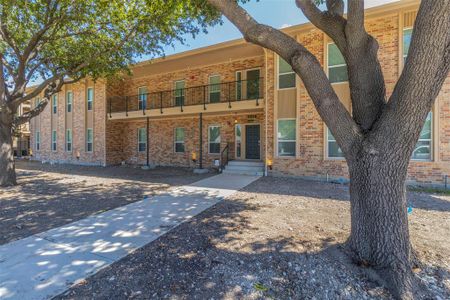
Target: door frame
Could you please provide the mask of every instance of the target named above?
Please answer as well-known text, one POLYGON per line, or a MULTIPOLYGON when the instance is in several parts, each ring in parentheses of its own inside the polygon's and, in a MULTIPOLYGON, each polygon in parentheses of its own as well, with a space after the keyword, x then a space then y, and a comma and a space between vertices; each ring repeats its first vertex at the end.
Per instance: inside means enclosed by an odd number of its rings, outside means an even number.
POLYGON ((252 123, 246 122, 248 123, 238 123, 234 124, 234 138, 235 144, 234 148, 235 158, 237 160, 250 160, 259 161, 263 159, 262 156, 262 144, 261 139, 262 135, 262 127, 260 122, 250 122, 252 123), (246 156, 246 126, 249 125, 258 125, 259 127, 260 138, 259 147, 259 154, 260 158, 258 159, 247 159, 246 156), (240 125, 241 127, 241 157, 237 157, 236 155, 237 151, 236 132, 236 125, 240 125))

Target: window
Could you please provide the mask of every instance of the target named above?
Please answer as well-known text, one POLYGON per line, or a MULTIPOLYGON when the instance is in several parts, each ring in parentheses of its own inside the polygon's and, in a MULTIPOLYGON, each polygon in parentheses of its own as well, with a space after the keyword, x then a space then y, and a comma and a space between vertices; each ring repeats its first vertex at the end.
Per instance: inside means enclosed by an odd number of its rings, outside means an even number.
POLYGON ((88 128, 86 134, 86 151, 88 152, 92 152, 93 150, 93 130, 92 128, 88 128))
POLYGON ((138 109, 141 110, 145 110, 147 107, 147 101, 148 91, 146 87, 141 87, 139 88, 138 89, 138 109))
POLYGON ((278 156, 295 156, 296 150, 296 119, 282 119, 278 121, 278 131, 277 135, 278 139, 278 156))
POLYGON ((57 100, 58 102, 57 94, 54 94, 52 97, 52 110, 53 114, 57 114, 57 100))
POLYGON ((241 157, 242 145, 242 128, 240 124, 237 124, 235 128, 235 132, 236 148, 236 157, 241 157))
POLYGON ((185 81, 183 80, 179 81, 176 81, 175 84, 175 106, 179 106, 184 105, 184 101, 185 91, 184 92, 185 86, 185 81))
POLYGON ((260 78, 260 71, 259 69, 256 69, 252 70, 248 70, 246 71, 247 81, 246 91, 247 91, 246 99, 248 100, 253 99, 258 99, 260 96, 260 86, 259 82, 260 78))
POLYGON ((432 125, 433 127, 432 120, 432 112, 430 112, 427 117, 424 126, 421 131, 419 139, 416 145, 412 155, 412 159, 419 160, 431 160, 432 156, 432 125))
POLYGON ((221 89, 220 82, 220 76, 218 75, 214 75, 209 77, 209 102, 212 103, 216 103, 220 102, 220 87, 221 89))
POLYGON ((213 154, 217 154, 220 153, 220 144, 221 140, 220 133, 220 127, 218 126, 209 126, 208 131, 208 139, 209 149, 209 153, 213 154))
POLYGON ((57 151, 57 132, 56 130, 52 130, 52 151, 57 151))
POLYGON ((93 109, 94 93, 94 89, 92 88, 88 88, 87 91, 87 110, 90 111, 93 109))
POLYGON ((145 128, 139 128, 138 131, 138 152, 145 152, 147 148, 147 133, 145 128))
POLYGON ((67 129, 66 134, 66 151, 71 152, 72 150, 72 133, 71 129, 67 129))
POLYGON ((292 68, 284 59, 279 56, 278 63, 278 88, 281 89, 292 88, 296 86, 296 78, 295 73, 292 68))
POLYGON ((175 128, 175 152, 177 153, 181 153, 185 152, 185 146, 184 142, 185 136, 184 128, 175 128))
POLYGON ((344 155, 342 151, 338 145, 334 137, 329 129, 327 127, 327 149, 328 157, 331 158, 344 158, 344 155))
POLYGON ((328 71, 329 81, 332 83, 344 82, 348 81, 348 77, 347 68, 345 60, 337 46, 334 44, 328 44, 328 71))
POLYGON ((241 100, 242 98, 242 73, 243 72, 239 71, 237 72, 236 73, 236 100, 241 100))
POLYGON ((73 98, 73 93, 71 92, 67 92, 67 96, 65 97, 67 97, 66 102, 67 100, 67 112, 70 113, 72 112, 73 98))
POLYGON ((411 28, 406 28, 404 29, 403 30, 403 64, 406 60, 406 58, 408 54, 411 40, 413 29, 411 28))
POLYGON ((38 131, 36 131, 36 151, 39 151, 40 149, 40 132, 38 131))

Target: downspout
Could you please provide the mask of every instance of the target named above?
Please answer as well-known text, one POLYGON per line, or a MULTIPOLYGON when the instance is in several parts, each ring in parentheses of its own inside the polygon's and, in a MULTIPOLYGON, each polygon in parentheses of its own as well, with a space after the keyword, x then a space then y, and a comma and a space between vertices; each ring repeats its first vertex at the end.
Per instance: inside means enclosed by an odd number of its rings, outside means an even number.
POLYGON ((264 164, 265 170, 264 175, 268 177, 268 168, 267 164, 268 158, 267 160, 268 152, 268 108, 267 110, 268 104, 267 98, 268 92, 268 78, 267 80, 268 74, 268 70, 267 61, 268 63, 267 54, 267 49, 263 48, 265 56, 265 86, 264 93, 265 93, 264 97, 264 101, 265 107, 264 106, 265 114, 265 155, 264 164))

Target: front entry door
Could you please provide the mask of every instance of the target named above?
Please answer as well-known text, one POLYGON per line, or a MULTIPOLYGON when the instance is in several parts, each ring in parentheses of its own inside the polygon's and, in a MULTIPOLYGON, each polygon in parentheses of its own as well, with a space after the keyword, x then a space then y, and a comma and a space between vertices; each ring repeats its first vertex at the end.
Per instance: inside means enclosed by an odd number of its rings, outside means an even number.
POLYGON ((245 128, 245 136, 246 146, 245 144, 246 159, 260 159, 260 125, 246 125, 245 128))

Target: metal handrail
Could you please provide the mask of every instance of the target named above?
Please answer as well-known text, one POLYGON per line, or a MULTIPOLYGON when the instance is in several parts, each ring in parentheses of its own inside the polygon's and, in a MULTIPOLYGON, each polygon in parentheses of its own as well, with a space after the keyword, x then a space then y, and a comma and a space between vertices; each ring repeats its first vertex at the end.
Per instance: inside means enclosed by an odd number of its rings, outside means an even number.
POLYGON ((221 172, 226 168, 224 167, 228 164, 229 158, 229 143, 227 143, 227 144, 221 152, 220 157, 220 172, 221 172), (225 158, 224 160, 224 153, 226 153, 225 158))
POLYGON ((146 110, 151 109, 159 109, 162 115, 164 108, 168 108, 179 107, 182 113, 185 106, 196 105, 203 105, 203 109, 207 111, 207 104, 216 103, 228 103, 228 107, 231 108, 231 103, 236 101, 251 100, 255 100, 257 104, 264 91, 263 82, 262 78, 256 79, 242 80, 213 84, 195 86, 182 89, 175 89, 128 96, 113 96, 109 97, 109 114, 117 112, 124 112, 127 114, 132 111, 137 111, 141 110, 144 115, 146 110))

